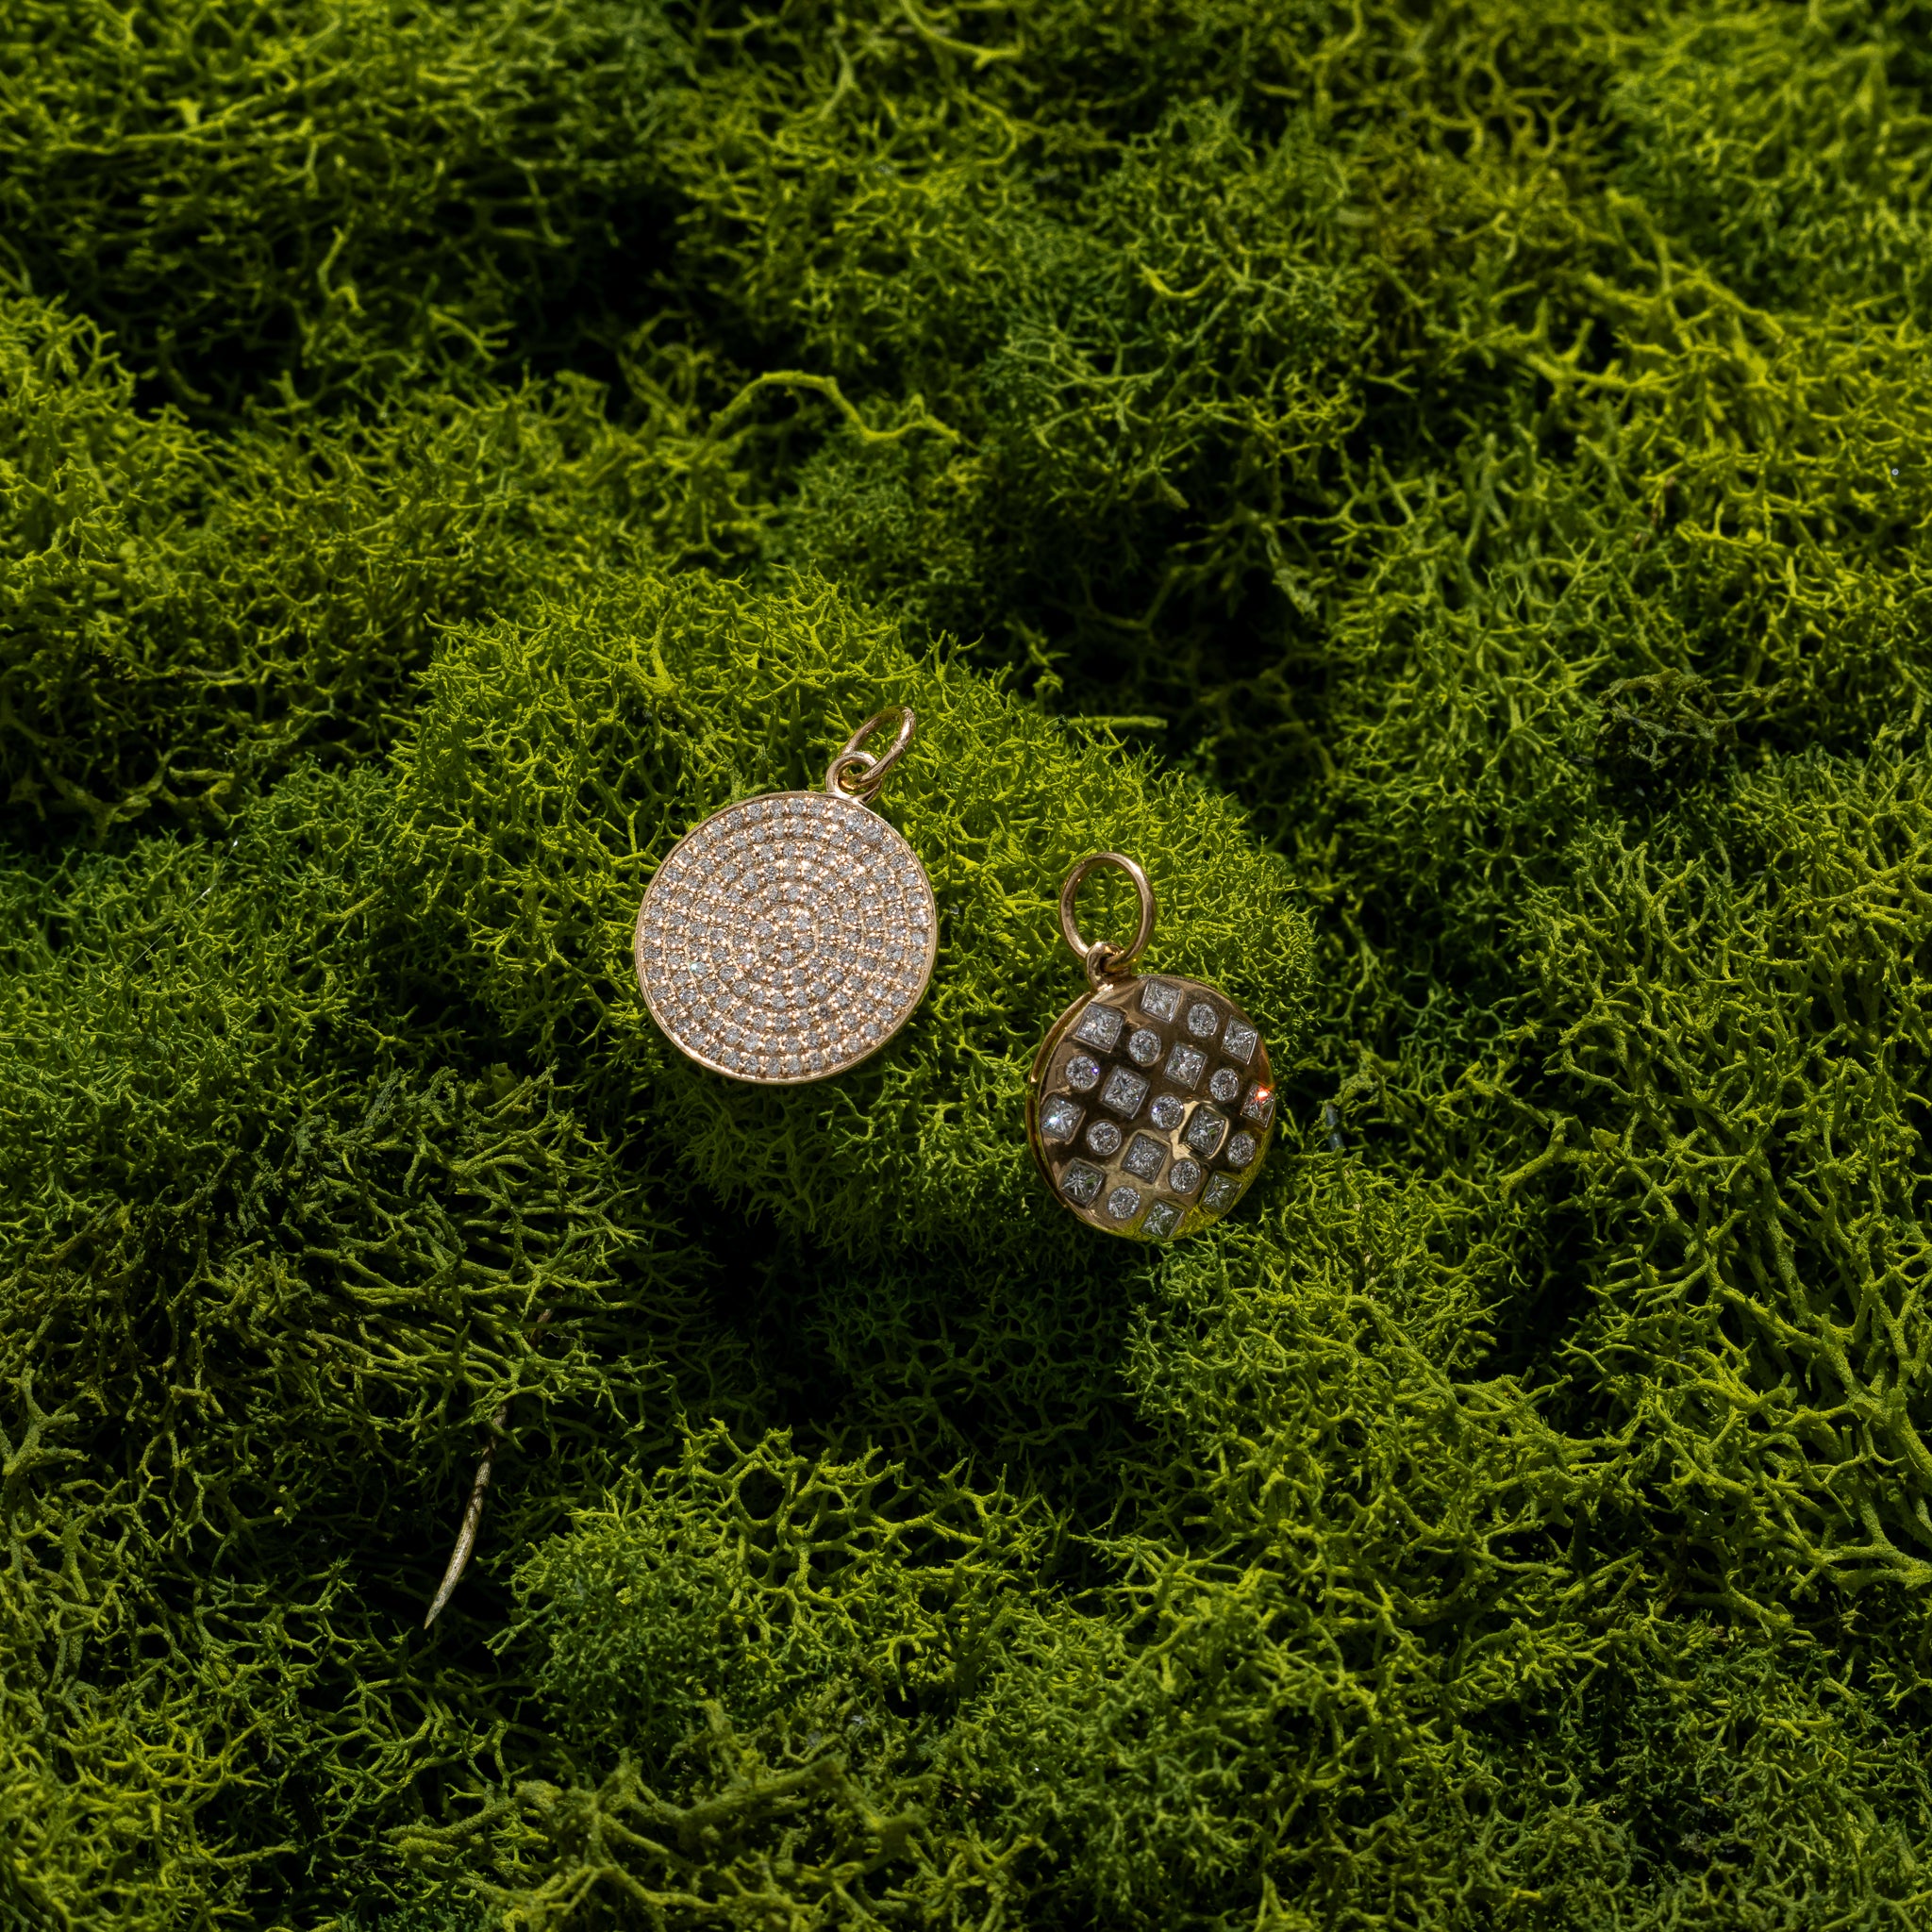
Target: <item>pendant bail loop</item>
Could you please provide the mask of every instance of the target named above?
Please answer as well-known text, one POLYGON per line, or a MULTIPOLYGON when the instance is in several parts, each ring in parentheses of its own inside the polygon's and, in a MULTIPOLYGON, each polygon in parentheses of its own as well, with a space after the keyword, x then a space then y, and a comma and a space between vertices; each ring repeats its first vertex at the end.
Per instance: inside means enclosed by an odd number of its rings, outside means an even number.
POLYGON ((911 706, 885 708, 861 724, 826 768, 825 790, 831 795, 851 798, 862 804, 871 804, 891 768, 903 756, 914 734, 917 719, 911 706), (891 746, 876 757, 860 749, 863 742, 889 719, 896 716, 900 721, 891 746), (856 782, 846 783, 856 774, 856 782))
POLYGON ((1145 872, 1134 859, 1117 852, 1100 852, 1085 856, 1070 872, 1060 891, 1058 908, 1060 929, 1068 946, 1081 958, 1091 982, 1097 987, 1106 979, 1124 976, 1151 941, 1156 920, 1156 897, 1145 872), (1088 941, 1078 928, 1074 907, 1080 886, 1095 868, 1108 864, 1124 872, 1134 884, 1139 903, 1139 921, 1133 941, 1124 947, 1108 941, 1088 941))

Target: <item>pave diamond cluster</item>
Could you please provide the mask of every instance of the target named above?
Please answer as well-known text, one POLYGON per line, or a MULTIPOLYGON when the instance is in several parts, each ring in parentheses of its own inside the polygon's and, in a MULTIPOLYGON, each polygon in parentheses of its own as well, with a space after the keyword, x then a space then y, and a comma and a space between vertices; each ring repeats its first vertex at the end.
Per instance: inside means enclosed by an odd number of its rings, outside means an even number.
POLYGON ((864 1059, 903 1025, 922 997, 935 958, 936 917, 930 886, 911 847, 869 807, 830 793, 788 792, 743 801, 711 816, 685 837, 660 867, 640 908, 635 949, 640 984, 655 1019, 681 1051, 708 1067, 745 1079, 782 1083, 822 1079, 864 1059))
POLYGON ((1160 1241, 1220 1217, 1238 1200, 1257 1170, 1275 1108, 1267 1056, 1257 1030, 1239 1008, 1209 987, 1177 978, 1127 976, 1105 983, 1066 1015, 1041 1054, 1034 1120, 1036 1152, 1058 1193, 1082 1219, 1114 1231, 1160 1241))

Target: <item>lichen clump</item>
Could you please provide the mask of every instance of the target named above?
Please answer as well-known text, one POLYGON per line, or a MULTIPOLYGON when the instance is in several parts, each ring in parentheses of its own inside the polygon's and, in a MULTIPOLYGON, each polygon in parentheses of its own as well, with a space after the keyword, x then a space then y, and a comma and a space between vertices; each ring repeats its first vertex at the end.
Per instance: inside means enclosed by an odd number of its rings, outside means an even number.
MULTIPOLYGON (((1028 1932, 1672 1932, 1919 1924, 1932 1912, 1932 14, 1917 0, 1655 9, 1613 0, 1474 0, 1431 9, 1203 0, 696 8, 647 0, 15 0, 0 32, 0 1923, 25 1927, 1028 1932), (695 1070, 650 1024, 627 957, 638 897, 682 830, 734 799, 815 782, 855 724, 903 703, 921 730, 880 801, 932 876, 941 944, 925 1001, 888 1051, 831 1083, 767 1091, 695 1070), (1101 847, 1141 858, 1161 899, 1154 962, 1224 984, 1264 1025, 1281 1087, 1276 1153, 1228 1223, 1168 1251, 1095 1238, 1046 1197, 1023 1139, 1031 1050, 1082 982, 1053 917, 1066 868, 1101 847), (422 1624, 488 1448, 476 1559, 437 1623, 422 1624)), ((1126 900, 1097 879, 1088 916, 1115 930, 1126 900)))

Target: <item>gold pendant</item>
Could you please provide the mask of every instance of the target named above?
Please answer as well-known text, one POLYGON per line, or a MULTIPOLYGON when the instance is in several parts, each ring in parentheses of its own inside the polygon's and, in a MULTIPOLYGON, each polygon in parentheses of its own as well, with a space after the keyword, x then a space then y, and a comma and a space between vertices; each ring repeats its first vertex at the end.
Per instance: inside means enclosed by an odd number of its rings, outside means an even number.
POLYGON ((1084 858, 1068 875, 1058 899, 1061 932, 1086 967, 1091 988, 1064 1011, 1042 1041, 1028 1076, 1027 1134, 1036 1163, 1061 1204, 1092 1227, 1140 1240, 1165 1241, 1197 1232, 1222 1218, 1241 1199, 1266 1158, 1275 1107, 1269 1058, 1257 1029, 1240 1006, 1214 987, 1174 974, 1141 976, 1130 969, 1152 937, 1156 908, 1152 888, 1139 864, 1116 852, 1084 858), (1140 895, 1140 923, 1132 944, 1087 943, 1074 922, 1074 897, 1091 870, 1105 863, 1126 872, 1140 895))
POLYGON ((892 712, 881 712, 862 724, 828 767, 824 791, 770 793, 726 807, 695 825, 669 853, 642 896, 633 950, 640 987, 652 1017, 674 1045, 700 1065, 736 1079, 769 1085, 799 1085, 841 1074, 869 1058, 896 1034, 919 1005, 931 974, 937 945, 936 907, 928 876, 908 842, 870 807, 887 773, 910 742, 916 720, 910 708, 897 708, 900 722, 891 748, 874 758, 859 746, 892 712))

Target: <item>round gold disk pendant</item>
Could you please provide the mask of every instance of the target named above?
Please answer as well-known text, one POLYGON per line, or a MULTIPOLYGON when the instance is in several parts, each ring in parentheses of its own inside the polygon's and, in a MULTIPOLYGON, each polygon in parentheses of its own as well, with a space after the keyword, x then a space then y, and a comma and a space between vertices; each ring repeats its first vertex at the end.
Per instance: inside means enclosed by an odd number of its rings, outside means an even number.
POLYGON ((790 791, 741 801, 700 822, 670 852, 642 898, 635 930, 638 982, 653 1018, 681 1053, 715 1073, 763 1084, 801 1084, 838 1074, 867 1058, 901 1028, 923 998, 936 957, 937 915, 929 881, 912 848, 865 802, 910 732, 910 713, 898 746, 877 761, 854 752, 862 731, 833 764, 826 792, 790 791), (860 759, 860 790, 846 791, 841 767, 860 759))
POLYGON ((1239 1005, 1216 988, 1177 974, 1140 975, 1128 969, 1152 931, 1153 896, 1139 868, 1114 855, 1099 855, 1075 869, 1062 900, 1070 941, 1088 962, 1093 988, 1068 1008, 1042 1041, 1028 1079, 1027 1132, 1036 1163, 1061 1204, 1089 1224, 1114 1234, 1158 1241, 1191 1234, 1220 1219, 1241 1198, 1263 1164, 1272 1138, 1275 1102, 1268 1053, 1255 1024, 1239 1005), (1087 869, 1101 861, 1129 868, 1143 894, 1142 931, 1133 947, 1087 946, 1072 926, 1071 897, 1087 869))

